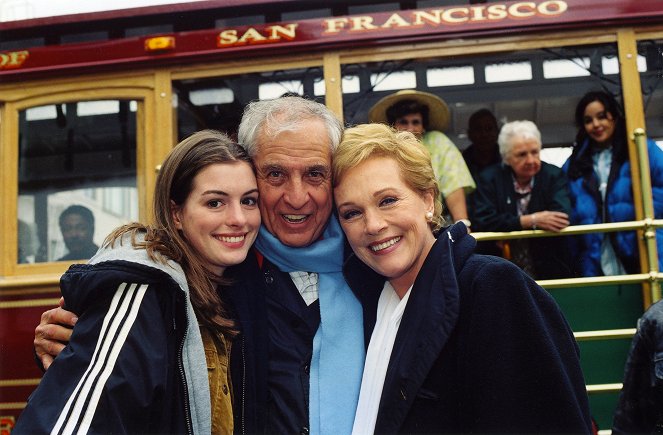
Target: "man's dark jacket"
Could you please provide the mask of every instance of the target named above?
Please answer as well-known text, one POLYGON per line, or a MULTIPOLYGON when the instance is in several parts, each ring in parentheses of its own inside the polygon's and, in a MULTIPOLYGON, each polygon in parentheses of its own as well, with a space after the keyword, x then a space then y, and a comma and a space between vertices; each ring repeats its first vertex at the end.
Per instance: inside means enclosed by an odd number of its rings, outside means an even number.
POLYGON ((237 282, 227 296, 234 309, 241 335, 235 341, 231 358, 231 372, 234 396, 235 432, 241 434, 264 433, 284 434, 288 433, 309 433, 309 373, 314 337, 320 323, 319 304, 318 300, 307 306, 288 273, 282 271, 254 251, 248 255, 244 263, 232 270, 237 282))
MULTIPOLYGON (((579 361, 579 352, 571 330, 553 298, 513 264, 496 257, 473 254, 475 240, 467 234, 462 224, 456 224, 439 236, 416 279, 397 334, 387 371, 376 423, 376 433, 590 433, 591 427, 587 395, 579 361)), ((377 304, 385 280, 352 256, 346 263, 346 278, 363 305, 366 343, 368 343, 375 325, 377 304)))

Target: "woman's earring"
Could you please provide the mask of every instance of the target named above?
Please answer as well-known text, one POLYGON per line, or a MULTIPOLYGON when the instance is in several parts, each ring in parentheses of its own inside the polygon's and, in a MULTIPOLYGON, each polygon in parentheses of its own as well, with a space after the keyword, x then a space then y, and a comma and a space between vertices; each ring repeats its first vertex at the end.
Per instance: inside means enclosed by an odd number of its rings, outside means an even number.
POLYGON ((426 218, 428 222, 431 222, 433 218, 433 212, 429 211, 426 214, 426 218))

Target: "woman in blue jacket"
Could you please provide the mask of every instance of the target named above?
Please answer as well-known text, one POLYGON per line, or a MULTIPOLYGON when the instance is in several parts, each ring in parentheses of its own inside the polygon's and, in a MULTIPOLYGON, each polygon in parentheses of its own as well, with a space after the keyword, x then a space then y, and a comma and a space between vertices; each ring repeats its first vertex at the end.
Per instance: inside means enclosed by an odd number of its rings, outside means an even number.
POLYGON ((155 187, 153 225, 129 224, 116 229, 89 263, 72 265, 60 280, 66 308, 79 316, 69 343, 54 361, 31 396, 14 429, 14 433, 151 433, 228 434, 233 432, 232 398, 228 373, 231 342, 238 329, 222 300, 230 282, 226 269, 243 262, 257 235, 260 224, 257 184, 252 164, 246 152, 224 134, 208 130, 195 133, 173 149, 162 165, 155 187))
MULTIPOLYGON (((572 204, 571 224, 578 225, 630 221, 635 219, 630 166, 624 120, 617 102, 611 95, 605 92, 590 92, 583 96, 576 108, 575 119, 578 129, 574 151, 562 169, 567 173, 572 204)), ((578 273, 583 276, 614 275, 639 272, 638 250, 635 231, 586 234, 573 239, 576 264, 579 268, 578 273)), ((663 216, 663 151, 650 139, 648 147, 655 217, 659 219, 663 216)), ((656 232, 659 253, 663 247, 663 234, 660 230, 656 232)), ((658 261, 660 271, 662 258, 658 261)))

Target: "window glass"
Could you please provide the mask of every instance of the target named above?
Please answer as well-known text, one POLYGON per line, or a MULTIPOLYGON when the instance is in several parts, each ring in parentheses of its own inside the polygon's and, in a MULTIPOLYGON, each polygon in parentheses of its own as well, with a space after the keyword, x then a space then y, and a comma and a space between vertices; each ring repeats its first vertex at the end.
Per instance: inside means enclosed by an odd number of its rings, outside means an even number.
POLYGON ((638 42, 638 69, 640 72, 641 83, 643 92, 643 101, 646 124, 646 131, 648 136, 656 140, 663 141, 663 40, 647 40, 638 42), (640 61, 641 57, 645 59, 644 62, 640 61))
POLYGON ((270 99, 292 94, 313 98, 324 104, 325 87, 322 69, 318 67, 308 68, 270 71, 229 76, 173 81, 177 114, 177 133, 180 140, 196 131, 207 128, 215 129, 226 133, 235 138, 245 105, 254 100, 270 99))
POLYGON ((98 101, 72 102, 27 108, 19 113, 18 259, 18 263, 34 263, 52 261, 70 261, 90 258, 108 233, 118 225, 138 219, 138 203, 136 183, 136 102, 127 100, 100 100, 98 101))

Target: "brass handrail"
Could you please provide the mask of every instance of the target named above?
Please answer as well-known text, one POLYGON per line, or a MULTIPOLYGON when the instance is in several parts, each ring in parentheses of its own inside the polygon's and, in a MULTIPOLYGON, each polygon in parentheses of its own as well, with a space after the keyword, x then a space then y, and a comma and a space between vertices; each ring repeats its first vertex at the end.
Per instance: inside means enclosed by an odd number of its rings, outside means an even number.
MULTIPOLYGON (((652 187, 651 183, 649 157, 647 145, 647 140, 644 129, 636 128, 633 135, 637 149, 640 171, 640 181, 643 209, 643 216, 645 221, 653 221, 655 217, 652 194, 652 187)), ((654 228, 645 226, 643 236, 647 257, 646 266, 642 267, 648 271, 650 275, 655 275, 659 272, 658 267, 658 255, 656 243, 656 233, 654 228)), ((650 288, 650 295, 652 304, 661 298, 660 285, 656 280, 652 280, 650 288)))
POLYGON ((588 277, 542 280, 537 280, 538 284, 547 289, 572 287, 577 286, 594 286, 616 284, 630 284, 649 283, 652 288, 652 301, 660 300, 660 285, 658 281, 663 280, 663 273, 658 270, 658 260, 655 229, 663 227, 663 219, 654 219, 647 217, 645 219, 634 221, 571 226, 565 228, 558 232, 539 230, 528 230, 505 232, 473 232, 472 235, 477 241, 520 239, 540 237, 548 237, 578 235, 596 232, 612 232, 643 229, 644 239, 647 246, 647 253, 649 257, 649 273, 593 277, 588 277))
POLYGON ((492 240, 502 240, 541 237, 548 237, 576 235, 598 232, 612 232, 642 229, 654 229, 663 227, 663 219, 643 219, 638 221, 632 221, 572 226, 567 227, 558 232, 547 231, 543 230, 527 230, 504 232, 472 232, 471 235, 479 241, 492 240))
POLYGON ((586 389, 589 394, 605 393, 609 393, 618 392, 622 389, 623 385, 622 383, 614 383, 612 384, 598 384, 586 385, 586 389))
POLYGON ((584 331, 574 332, 574 336, 577 341, 590 341, 597 340, 620 339, 631 339, 636 332, 636 328, 626 328, 624 329, 602 330, 598 330, 584 331))

